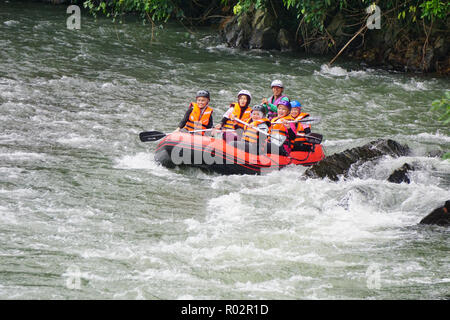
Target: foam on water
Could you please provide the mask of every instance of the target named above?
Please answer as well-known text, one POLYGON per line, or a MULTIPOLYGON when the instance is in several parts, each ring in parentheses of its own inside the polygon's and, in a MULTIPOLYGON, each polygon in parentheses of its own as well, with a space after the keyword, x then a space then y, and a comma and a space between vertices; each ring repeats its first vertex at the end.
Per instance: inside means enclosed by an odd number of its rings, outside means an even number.
MULTIPOLYGON (((319 252, 328 248, 338 248, 339 255, 352 254, 348 246, 363 251, 368 246, 378 246, 387 245, 392 241, 401 241, 401 235, 397 230, 416 224, 421 215, 423 207, 431 208, 434 204, 428 204, 419 208, 411 204, 416 203, 426 189, 427 194, 435 193, 434 197, 445 197, 447 190, 436 187, 430 190, 431 185, 413 183, 409 186, 399 186, 388 183, 383 180, 357 179, 331 184, 325 180, 299 180, 300 173, 295 168, 290 168, 269 175, 257 177, 247 176, 215 177, 211 183, 213 188, 224 190, 226 194, 209 200, 206 219, 186 219, 187 230, 191 235, 184 241, 171 244, 159 244, 158 251, 166 252, 184 252, 188 263, 215 270, 214 265, 231 269, 237 258, 250 269, 254 267, 271 269, 269 262, 279 265, 294 263, 317 265, 319 267, 344 267, 352 265, 352 261, 330 260, 329 253, 319 252), (385 193, 386 189, 395 189, 396 197, 401 199, 393 199, 390 193, 385 193), (405 203, 400 209, 392 205, 392 200, 405 203), (318 251, 314 251, 311 246, 313 242, 323 248, 318 251), (267 197, 275 201, 266 202, 267 197)), ((264 282, 257 281, 235 282, 232 286, 233 290, 242 291, 246 297, 278 296, 299 297, 298 292, 289 286, 296 285, 292 275, 286 282, 274 274, 264 282)), ((333 298, 324 292, 331 286, 321 284, 315 290, 315 294, 323 298, 333 298)), ((299 281, 303 284, 312 278, 300 276, 299 281)), ((390 161, 386 160, 380 166, 385 165, 390 161)))
POLYGON ((31 160, 29 161, 40 159, 48 158, 49 157, 45 154, 36 153, 28 152, 14 152, 10 153, 0 153, 0 158, 5 158, 9 160, 19 161, 20 160, 31 160))
POLYGON ((120 158, 115 161, 116 163, 115 168, 124 169, 156 169, 160 167, 154 160, 154 154, 150 153, 141 152, 137 154, 132 156, 127 155, 120 158))
POLYGON ((412 79, 407 82, 402 82, 396 81, 392 82, 397 86, 398 86, 407 91, 418 91, 429 90, 428 86, 426 82, 427 81, 417 81, 416 79, 412 79))
POLYGON ((127 155, 122 157, 115 160, 114 168, 121 169, 132 169, 145 170, 149 172, 150 174, 161 177, 171 177, 178 176, 174 172, 167 169, 156 162, 155 162, 153 153, 140 152, 132 156, 127 155))
POLYGON ((439 132, 434 133, 434 134, 424 132, 422 133, 417 134, 419 135, 411 136, 407 136, 408 139, 414 139, 422 141, 426 141, 441 142, 450 143, 450 136, 444 134, 439 132))
POLYGON ((9 21, 5 21, 4 24, 4 25, 9 26, 14 26, 20 24, 20 22, 15 20, 7 20, 9 21))
POLYGON ((345 69, 341 67, 337 66, 331 67, 326 64, 322 64, 324 65, 321 65, 320 71, 314 71, 314 75, 326 76, 327 77, 331 76, 338 77, 358 77, 365 76, 369 73, 366 71, 348 71, 345 69))

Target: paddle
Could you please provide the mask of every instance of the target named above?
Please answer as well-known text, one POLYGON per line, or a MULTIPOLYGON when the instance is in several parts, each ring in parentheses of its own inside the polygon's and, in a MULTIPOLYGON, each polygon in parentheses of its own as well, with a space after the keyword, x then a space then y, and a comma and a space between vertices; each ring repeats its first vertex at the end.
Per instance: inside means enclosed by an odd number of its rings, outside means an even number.
MULTIPOLYGON (((301 134, 297 133, 297 136, 300 136, 306 138, 306 142, 314 144, 319 144, 322 142, 323 136, 320 134, 315 133, 305 134, 301 134)), ((310 124, 314 123, 318 123, 321 121, 321 117, 312 118, 314 117, 308 117, 303 119, 291 121, 286 121, 286 123, 306 123, 310 124)), ((278 121, 274 123, 283 123, 280 121, 278 121)))
POLYGON ((298 136, 306 138, 307 141, 306 142, 314 144, 320 144, 322 141, 323 137, 321 134, 315 133, 311 133, 309 134, 297 134, 297 136, 298 136))
MULTIPOLYGON (((305 137, 307 140, 307 142, 315 144, 320 144, 322 140, 322 135, 313 133, 309 134, 297 134, 298 136, 305 137)), ((280 139, 263 131, 256 127, 252 126, 252 125, 240 120, 235 118, 234 120, 241 123, 245 125, 249 125, 251 126, 257 131, 271 137, 273 139, 278 141, 279 144, 281 141, 280 139)), ((301 121, 303 120, 298 120, 301 121)))
POLYGON ((140 140, 143 142, 156 141, 161 139, 165 137, 166 135, 165 133, 157 131, 148 131, 146 132, 141 132, 139 135, 140 140))
POLYGON ((257 131, 263 134, 271 137, 272 139, 277 140, 280 145, 281 145, 281 140, 278 138, 272 135, 271 135, 264 131, 246 122, 240 120, 236 118, 233 120, 245 125, 251 126, 253 128, 257 131))
MULTIPOLYGON (((297 120, 286 121, 288 122, 286 123, 298 123, 298 122, 302 123, 315 124, 320 122, 321 120, 321 118, 319 117, 315 118, 311 117, 310 119, 308 116, 308 118, 297 120)), ((281 121, 277 121, 276 124, 282 123, 281 121)))
MULTIPOLYGON (((140 140, 143 142, 156 141, 161 139, 165 137, 167 134, 157 131, 149 131, 145 132, 141 132, 139 135, 140 140)), ((208 129, 198 130, 189 131, 186 133, 193 133, 200 132, 211 131, 214 129, 212 128, 208 129)), ((234 130, 226 129, 228 130, 222 130, 225 131, 236 131, 234 130)))

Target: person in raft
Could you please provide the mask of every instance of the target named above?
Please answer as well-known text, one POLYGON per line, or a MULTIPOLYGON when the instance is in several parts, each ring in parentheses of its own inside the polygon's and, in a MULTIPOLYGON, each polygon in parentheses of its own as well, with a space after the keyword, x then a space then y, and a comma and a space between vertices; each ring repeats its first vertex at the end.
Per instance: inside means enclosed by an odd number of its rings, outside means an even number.
POLYGON ((174 132, 183 131, 198 133, 204 135, 205 131, 203 130, 211 129, 213 126, 213 109, 209 106, 210 98, 210 93, 206 90, 201 90, 197 92, 196 98, 196 102, 191 102, 188 109, 185 114, 178 127, 174 132))
POLYGON ((215 126, 215 129, 221 130, 223 129, 232 130, 236 130, 236 134, 229 132, 225 132, 223 135, 224 140, 228 141, 232 141, 237 140, 238 136, 242 136, 242 133, 244 129, 244 124, 233 120, 238 119, 246 123, 250 118, 251 112, 252 110, 249 106, 252 98, 251 93, 247 90, 242 90, 237 94, 238 101, 231 104, 229 108, 223 117, 220 123, 215 126))
POLYGON ((277 116, 277 106, 280 102, 281 101, 289 101, 289 98, 285 95, 283 95, 284 88, 283 84, 281 80, 276 80, 272 81, 271 86, 273 94, 269 99, 263 98, 262 100, 262 104, 264 104, 268 110, 269 111, 268 116, 269 120, 271 120, 275 117, 277 116))
MULTIPOLYGON (((291 151, 310 151, 312 146, 311 144, 306 142, 306 138, 301 135, 310 134, 311 130, 310 124, 298 122, 291 122, 288 130, 290 130, 289 135, 294 137, 290 142, 290 147, 291 151)), ((294 100, 290 102, 291 106, 291 110, 290 117, 295 121, 301 120, 309 117, 309 113, 302 112, 302 107, 299 101, 294 100)))
POLYGON ((256 105, 252 107, 251 118, 247 120, 247 125, 245 125, 242 137, 242 141, 235 142, 235 146, 242 148, 243 145, 245 151, 255 154, 260 154, 265 147, 265 143, 267 138, 267 134, 271 125, 270 121, 266 116, 267 110, 265 106, 261 105, 256 105))
POLYGON ((267 147, 267 153, 283 155, 288 155, 291 151, 290 149, 291 141, 295 139, 295 133, 291 130, 289 130, 290 126, 290 122, 294 119, 290 116, 291 106, 290 102, 285 100, 281 100, 277 106, 277 116, 271 120, 271 126, 269 130, 269 137, 267 147))

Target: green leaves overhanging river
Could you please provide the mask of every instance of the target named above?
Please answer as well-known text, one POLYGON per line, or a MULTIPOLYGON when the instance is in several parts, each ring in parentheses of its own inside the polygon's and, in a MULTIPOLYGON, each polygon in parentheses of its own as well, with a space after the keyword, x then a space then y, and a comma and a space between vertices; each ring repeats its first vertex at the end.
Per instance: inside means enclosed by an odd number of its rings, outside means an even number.
POLYGON ((243 51, 226 48, 212 29, 200 29, 191 35, 181 26, 169 23, 152 42, 150 28, 130 18, 121 25, 99 17, 97 21, 83 11, 80 31, 66 29, 66 6, 0 2, 0 298, 7 299, 136 299, 341 299, 346 298, 397 299, 448 298, 449 240, 447 228, 416 225, 424 216, 450 198, 450 163, 433 154, 450 149, 450 131, 429 107, 449 89, 450 79, 388 72, 344 62, 328 68, 326 59, 269 51, 243 51), (216 123, 241 88, 249 89, 256 102, 270 95, 269 81, 282 78, 290 98, 298 98, 308 112, 323 119, 312 131, 324 134, 325 154, 331 154, 381 138, 390 138, 410 146, 411 156, 370 162, 351 173, 351 178, 337 182, 302 178, 305 167, 291 167, 262 176, 222 176, 194 170, 168 170, 152 161, 156 143, 141 144, 137 133, 148 130, 173 131, 198 89, 210 90, 216 123), (415 163, 419 169, 411 173, 411 184, 387 183, 388 175, 406 162, 415 163))

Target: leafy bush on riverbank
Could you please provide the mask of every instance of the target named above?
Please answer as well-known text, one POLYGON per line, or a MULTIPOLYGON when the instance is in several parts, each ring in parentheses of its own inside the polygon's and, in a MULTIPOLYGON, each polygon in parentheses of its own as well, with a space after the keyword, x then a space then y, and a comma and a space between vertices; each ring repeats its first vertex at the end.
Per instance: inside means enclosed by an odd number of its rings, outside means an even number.
POLYGON ((177 0, 78 0, 78 2, 82 2, 84 7, 88 9, 95 17, 99 12, 115 20, 127 13, 139 13, 143 19, 151 21, 152 24, 156 22, 166 22, 170 19, 187 20, 192 23, 200 21, 203 15, 220 10, 229 8, 223 1, 217 0, 197 0, 193 1, 177 0))
POLYGON ((106 15, 115 18, 121 14, 128 12, 138 12, 144 17, 149 17, 155 21, 166 21, 171 18, 192 18, 196 14, 203 14, 216 10, 225 11, 229 13, 241 14, 253 8, 259 9, 266 8, 273 10, 276 16, 285 17, 291 17, 293 13, 298 21, 290 21, 295 25, 301 22, 323 31, 327 21, 337 12, 356 14, 355 17, 363 18, 361 22, 365 21, 366 16, 358 14, 372 4, 376 4, 382 8, 382 15, 388 17, 395 17, 400 22, 412 28, 414 24, 420 21, 433 23, 439 20, 445 21, 450 11, 450 3, 438 0, 409 0, 403 2, 396 0, 375 1, 369 0, 327 0, 323 1, 309 0, 285 0, 281 1, 263 0, 217 0, 213 1, 193 0, 188 1, 178 0, 85 0, 82 4, 94 14, 101 12, 106 15))
MULTIPOLYGON (((444 124, 449 124, 450 122, 450 91, 446 91, 445 95, 441 99, 435 100, 432 102, 432 106, 431 110, 436 111, 442 114, 439 119, 439 120, 443 121, 444 124)), ((450 152, 448 152, 444 154, 443 158, 446 159, 450 159, 450 152)))
POLYGON ((366 0, 327 0, 323 1, 309 0, 189 0, 78 0, 94 15, 101 13, 116 20, 124 14, 132 12, 139 14, 154 27, 171 19, 176 19, 187 24, 220 24, 222 31, 231 20, 226 36, 228 45, 246 48, 277 49, 290 49, 299 50, 315 54, 340 53, 365 61, 372 65, 385 66, 390 69, 418 72, 438 72, 444 74, 450 74, 450 63, 448 38, 450 3, 439 0, 382 0, 378 1, 366 0), (380 14, 381 20, 381 30, 370 30, 367 26, 368 19, 374 19, 373 13, 380 14), (255 30, 262 26, 266 29, 255 30), (261 39, 267 43, 261 45, 261 39), (250 33, 254 38, 251 42, 250 33))
POLYGON ((437 111, 443 113, 439 119, 439 120, 443 121, 444 124, 449 124, 450 122, 450 91, 446 91, 444 98, 443 96, 440 100, 434 100, 432 104, 432 110, 437 111))

